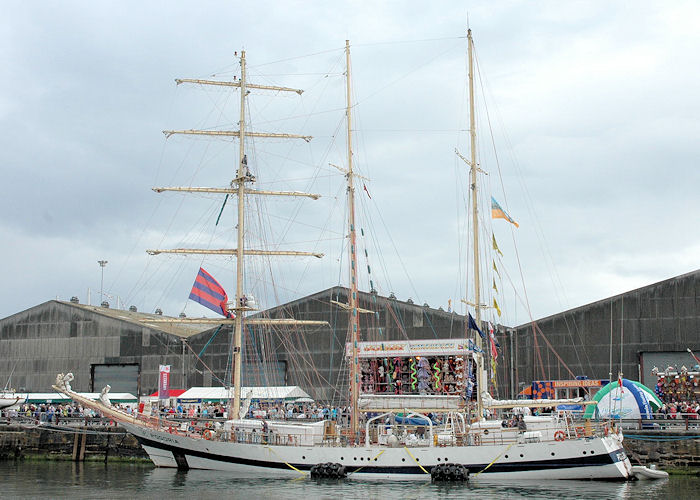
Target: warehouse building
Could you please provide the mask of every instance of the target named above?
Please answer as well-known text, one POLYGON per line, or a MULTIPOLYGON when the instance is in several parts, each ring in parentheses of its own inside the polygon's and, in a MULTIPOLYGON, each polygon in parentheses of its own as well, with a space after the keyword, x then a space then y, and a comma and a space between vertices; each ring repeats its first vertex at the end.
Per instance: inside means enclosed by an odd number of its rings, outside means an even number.
MULTIPOLYGON (((91 393, 110 383, 113 391, 148 395, 157 389, 159 365, 171 365, 171 388, 228 386, 231 378, 231 324, 209 325, 180 323, 176 317, 164 323, 165 316, 79 304, 75 302, 50 301, 0 320, 0 381, 11 379, 11 386, 22 391, 48 392, 58 372, 74 372, 74 389, 91 393)), ((686 348, 700 350, 700 270, 564 312, 513 328, 497 326, 501 346, 497 369, 498 397, 513 397, 533 380, 569 379, 578 376, 609 378, 611 353, 614 378, 621 364, 624 375, 652 386, 651 368, 694 363, 686 348)), ((247 325, 243 337, 243 386, 298 385, 316 399, 338 403, 346 398, 348 383, 345 347, 347 332, 347 289, 336 286, 262 312, 256 316, 328 322, 326 326, 265 328, 247 325)), ((452 338, 464 336, 465 318, 457 313, 376 294, 360 292, 361 335, 364 340, 386 340, 452 338)))
POLYGON ((656 378, 650 371, 656 366, 663 370, 666 366, 693 366, 697 363, 687 350, 700 351, 700 270, 692 272, 537 320, 534 325, 526 324, 509 331, 504 348, 504 360, 499 371, 502 393, 512 394, 534 380, 570 379, 577 375, 595 379, 617 378, 620 368, 626 378, 640 381, 652 389, 656 384, 656 378))
MULTIPOLYGON (((170 365, 171 388, 230 386, 231 363, 230 348, 232 325, 228 323, 215 326, 180 322, 178 318, 167 318, 161 315, 137 312, 133 306, 129 311, 80 304, 75 300, 68 302, 53 300, 0 320, 0 380, 10 380, 12 387, 23 392, 48 392, 58 373, 72 372, 76 378, 71 384, 76 391, 94 392, 109 384, 113 392, 129 392, 142 395, 157 391, 159 365, 170 365)), ((308 328, 281 327, 274 330, 248 326, 244 333, 244 365, 242 384, 249 386, 300 385, 316 399, 338 401, 348 383, 342 374, 348 314, 339 305, 348 302, 345 288, 335 287, 260 313, 266 317, 308 319, 328 322, 327 326, 308 328)), ((463 335, 463 316, 372 294, 360 293, 360 304, 367 313, 365 337, 373 339, 432 338, 463 335)))
MULTIPOLYGON (((159 364, 170 364, 179 375, 187 358, 183 355, 186 339, 200 330, 174 324, 155 326, 144 324, 144 320, 163 317, 156 314, 138 313, 133 306, 129 311, 111 309, 107 307, 82 305, 75 298, 70 302, 52 300, 0 320, 0 380, 9 382, 12 387, 23 392, 49 392, 58 373, 72 372, 76 378, 71 385, 79 392, 98 392, 109 383, 113 392, 140 394, 153 392, 157 387, 159 364)), ((174 379, 173 383, 179 385, 183 381, 174 379)))

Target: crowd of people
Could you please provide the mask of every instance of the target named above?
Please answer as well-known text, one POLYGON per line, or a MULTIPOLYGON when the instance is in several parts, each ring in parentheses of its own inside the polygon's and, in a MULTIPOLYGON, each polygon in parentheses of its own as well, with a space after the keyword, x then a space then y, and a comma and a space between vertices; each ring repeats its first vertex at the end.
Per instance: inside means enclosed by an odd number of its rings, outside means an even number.
MULTIPOLYGON (((257 418, 277 420, 331 420, 343 424, 348 424, 350 416, 350 407, 339 407, 314 403, 253 402, 248 409, 247 418, 257 418)), ((156 403, 150 404, 116 404, 115 406, 129 414, 134 414, 138 413, 165 418, 182 419, 227 419, 227 405, 223 402, 205 402, 194 404, 183 404, 179 402, 172 406, 160 406, 156 403)), ((78 403, 73 402, 57 404, 46 403, 36 404, 24 404, 15 408, 3 410, 0 415, 5 418, 29 418, 38 422, 59 423, 63 420, 88 419, 101 418, 101 414, 89 408, 84 408, 78 403)))
POLYGON ((89 408, 84 408, 78 403, 53 404, 46 403, 38 404, 23 404, 16 408, 7 409, 2 411, 2 417, 13 419, 16 418, 25 418, 32 419, 38 422, 54 423, 59 424, 61 420, 76 419, 92 420, 91 419, 101 418, 100 414, 89 408))
POLYGON ((248 412, 247 417, 252 418, 282 419, 293 420, 301 419, 318 420, 330 420, 345 424, 349 423, 350 413, 350 407, 339 407, 314 403, 274 403, 256 402, 250 405, 248 412))
POLYGON ((664 404, 659 411, 658 418, 669 419, 681 419, 698 420, 700 417, 700 403, 696 402, 691 403, 683 402, 679 403, 674 401, 668 404, 664 404))

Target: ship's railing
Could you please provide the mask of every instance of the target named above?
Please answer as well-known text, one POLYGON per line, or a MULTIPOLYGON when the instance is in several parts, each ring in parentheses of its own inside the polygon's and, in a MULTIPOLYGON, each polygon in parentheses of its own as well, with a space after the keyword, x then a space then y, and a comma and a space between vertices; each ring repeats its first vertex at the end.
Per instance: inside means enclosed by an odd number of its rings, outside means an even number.
POLYGON ((582 439, 607 436, 618 431, 617 423, 605 421, 563 419, 548 426, 530 424, 529 428, 508 427, 505 421, 501 427, 485 427, 473 426, 465 432, 459 432, 453 427, 447 428, 443 425, 426 426, 416 425, 392 425, 382 424, 367 428, 366 445, 378 445, 416 447, 437 446, 464 446, 505 445, 517 443, 546 442, 582 439), (396 439, 393 444, 388 442, 388 435, 394 435, 396 439))

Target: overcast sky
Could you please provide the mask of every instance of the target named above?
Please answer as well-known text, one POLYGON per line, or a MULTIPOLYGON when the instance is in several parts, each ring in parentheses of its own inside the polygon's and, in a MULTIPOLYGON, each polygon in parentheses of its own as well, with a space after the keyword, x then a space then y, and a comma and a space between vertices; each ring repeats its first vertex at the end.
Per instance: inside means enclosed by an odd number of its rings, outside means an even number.
POLYGON ((462 313, 461 299, 467 297, 464 241, 465 167, 453 151, 468 155, 466 88, 466 16, 474 33, 479 69, 479 155, 486 185, 521 227, 496 219, 492 229, 505 256, 498 259, 501 323, 515 325, 698 269, 700 247, 699 215, 700 55, 699 6, 697 2, 516 1, 392 2, 65 2, 5 1, 0 22, 0 134, 3 195, 0 201, 1 259, 5 284, 0 296, 0 318, 55 298, 99 301, 101 259, 108 260, 103 284, 113 308, 119 300, 151 313, 158 306, 167 314, 211 315, 186 299, 200 263, 233 294, 232 260, 147 256, 144 249, 192 244, 236 246, 231 234, 235 204, 227 204, 213 239, 209 239, 223 199, 152 193, 152 185, 228 185, 237 156, 236 143, 164 136, 161 130, 206 127, 236 128, 238 94, 174 85, 174 78, 241 75, 235 51, 246 50, 251 82, 304 87, 305 95, 250 95, 253 130, 313 134, 312 143, 256 140, 248 153, 261 189, 309 189, 324 195, 318 202, 266 200, 250 213, 276 221, 264 241, 290 240, 294 249, 324 251, 326 258, 275 263, 281 292, 272 297, 269 277, 247 283, 267 307, 348 281, 342 267, 343 178, 328 162, 344 165, 344 40, 351 39, 356 163, 372 199, 360 190, 360 222, 367 235, 357 248, 367 251, 373 282, 380 292, 446 309, 449 301, 462 313), (521 289, 524 280, 530 314, 521 289))

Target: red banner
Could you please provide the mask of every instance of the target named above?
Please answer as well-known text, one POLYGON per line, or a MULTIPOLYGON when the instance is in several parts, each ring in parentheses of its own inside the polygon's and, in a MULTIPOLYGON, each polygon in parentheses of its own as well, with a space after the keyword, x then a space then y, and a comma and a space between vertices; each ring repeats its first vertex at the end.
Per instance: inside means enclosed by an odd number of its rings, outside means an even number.
POLYGON ((160 365, 159 371, 159 375, 158 396, 159 400, 164 400, 169 398, 170 386, 170 365, 160 365))

